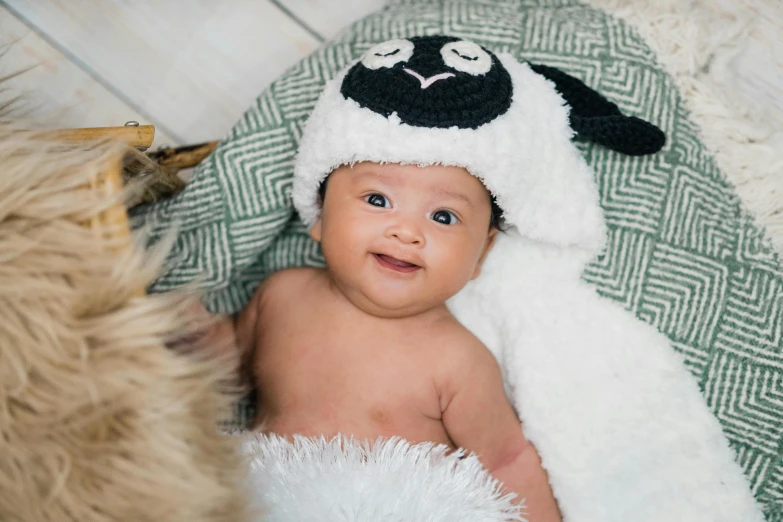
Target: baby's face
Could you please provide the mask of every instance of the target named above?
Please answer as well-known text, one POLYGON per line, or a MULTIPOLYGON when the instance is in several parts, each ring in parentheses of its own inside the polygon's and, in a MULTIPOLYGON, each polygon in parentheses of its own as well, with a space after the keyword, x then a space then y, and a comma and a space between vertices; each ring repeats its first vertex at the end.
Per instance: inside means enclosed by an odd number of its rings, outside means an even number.
POLYGON ((478 276, 481 263, 492 244, 496 230, 489 227, 491 212, 489 193, 478 179, 460 167, 364 163, 338 168, 330 175, 320 218, 311 230, 311 237, 321 243, 329 271, 336 285, 354 305, 371 314, 384 317, 401 317, 420 313, 440 305, 461 290, 468 281, 478 276))

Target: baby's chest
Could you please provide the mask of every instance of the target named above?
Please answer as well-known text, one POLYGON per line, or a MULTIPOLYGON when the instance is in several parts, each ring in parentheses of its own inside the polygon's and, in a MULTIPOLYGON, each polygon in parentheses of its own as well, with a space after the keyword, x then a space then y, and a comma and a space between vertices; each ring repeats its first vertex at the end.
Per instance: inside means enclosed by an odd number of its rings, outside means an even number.
POLYGON ((332 407, 335 412, 344 411, 363 412, 379 421, 388 420, 415 412, 423 412, 429 416, 440 417, 439 399, 435 382, 435 368, 421 348, 404 339, 359 328, 319 328, 319 324, 312 324, 307 328, 278 335, 270 332, 261 339, 261 346, 254 363, 260 387, 277 397, 281 407, 296 407, 300 403, 316 405, 327 414, 332 407))

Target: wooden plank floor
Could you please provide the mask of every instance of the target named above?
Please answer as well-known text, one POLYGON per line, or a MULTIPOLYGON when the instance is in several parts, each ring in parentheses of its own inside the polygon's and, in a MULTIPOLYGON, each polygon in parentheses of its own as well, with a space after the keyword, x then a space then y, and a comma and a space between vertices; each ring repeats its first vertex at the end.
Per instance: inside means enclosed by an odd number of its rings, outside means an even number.
MULTIPOLYGON (((13 93, 26 93, 25 107, 64 126, 119 125, 130 119, 157 126, 156 145, 175 145, 219 138, 231 127, 262 89, 302 57, 339 32, 346 25, 381 7, 385 0, 235 0, 231 2, 151 0, 0 0, 0 44, 7 50, 0 63, 0 75, 31 68, 8 84, 13 93)), ((779 0, 716 0, 713 4, 726 17, 755 18, 750 45, 738 58, 736 85, 748 100, 754 100, 762 106, 774 126, 783 130, 783 24, 783 2, 779 0)))

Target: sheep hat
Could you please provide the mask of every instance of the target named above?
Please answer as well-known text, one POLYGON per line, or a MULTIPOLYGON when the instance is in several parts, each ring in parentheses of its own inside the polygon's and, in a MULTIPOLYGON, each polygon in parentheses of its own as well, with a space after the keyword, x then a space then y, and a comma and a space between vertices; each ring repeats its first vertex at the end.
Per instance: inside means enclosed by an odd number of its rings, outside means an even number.
POLYGON ((321 210, 317 191, 330 172, 341 165, 367 161, 385 163, 461 166, 482 181, 503 211, 503 221, 527 238, 560 245, 593 247, 604 242, 605 230, 593 174, 571 140, 575 135, 629 155, 656 153, 666 141, 662 131, 648 122, 621 114, 618 107, 577 79, 551 67, 520 62, 507 54, 495 54, 476 43, 450 36, 423 36, 385 41, 377 45, 327 83, 305 127, 294 169, 293 202, 305 225, 312 226, 321 210))

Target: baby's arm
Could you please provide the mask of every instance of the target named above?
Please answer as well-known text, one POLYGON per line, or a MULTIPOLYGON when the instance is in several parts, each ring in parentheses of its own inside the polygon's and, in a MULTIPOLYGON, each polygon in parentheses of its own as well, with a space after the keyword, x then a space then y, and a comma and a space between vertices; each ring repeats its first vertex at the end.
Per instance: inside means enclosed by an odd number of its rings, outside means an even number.
POLYGON ((255 346, 257 317, 261 292, 260 287, 247 306, 238 314, 234 316, 224 315, 212 316, 198 300, 190 310, 197 325, 206 325, 205 329, 197 332, 199 345, 205 347, 212 352, 212 355, 219 357, 233 353, 237 356, 238 372, 240 379, 244 384, 249 378, 252 359, 252 352, 255 346))
POLYGON ((561 516, 537 451, 524 437, 519 420, 513 410, 504 392, 501 373, 495 358, 477 339, 472 337, 470 349, 460 350, 460 355, 450 362, 442 381, 441 397, 443 423, 450 437, 455 444, 477 454, 480 460, 493 476, 504 484, 505 490, 516 493, 520 499, 524 497, 528 521, 533 522, 561 522, 561 516))

